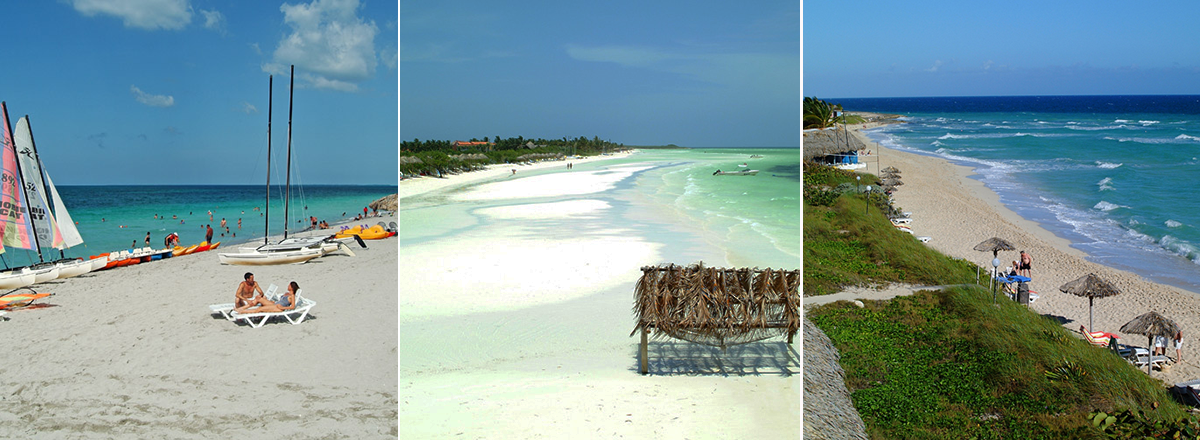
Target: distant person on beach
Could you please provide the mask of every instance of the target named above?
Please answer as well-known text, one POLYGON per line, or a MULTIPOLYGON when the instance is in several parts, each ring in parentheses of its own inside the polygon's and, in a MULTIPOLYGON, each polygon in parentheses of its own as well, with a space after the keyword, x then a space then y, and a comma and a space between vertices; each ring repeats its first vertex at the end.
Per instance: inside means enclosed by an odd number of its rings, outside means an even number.
POLYGON ((1177 363, 1182 361, 1181 349, 1182 345, 1182 333, 1180 329, 1174 336, 1174 345, 1177 355, 1176 361, 1177 363))
POLYGON ((271 303, 264 300, 264 294, 260 286, 254 280, 254 275, 248 272, 244 274, 244 281, 239 283, 235 291, 235 311, 241 313, 245 313, 250 307, 264 303, 271 303))
POLYGON ((238 219, 238 223, 237 225, 238 229, 241 229, 242 225, 242 219, 240 218, 238 219))
POLYGON ((146 247, 150 247, 151 239, 151 233, 148 231, 145 238, 145 245, 146 247))
POLYGON ((210 243, 214 233, 214 231, 211 227, 211 225, 206 225, 206 241, 210 243))
POLYGON ((1020 264, 1018 267, 1018 273, 1031 278, 1031 265, 1032 259, 1031 255, 1022 250, 1020 253, 1020 264))
POLYGON ((222 229, 227 227, 227 223, 225 218, 222 218, 220 225, 222 229))

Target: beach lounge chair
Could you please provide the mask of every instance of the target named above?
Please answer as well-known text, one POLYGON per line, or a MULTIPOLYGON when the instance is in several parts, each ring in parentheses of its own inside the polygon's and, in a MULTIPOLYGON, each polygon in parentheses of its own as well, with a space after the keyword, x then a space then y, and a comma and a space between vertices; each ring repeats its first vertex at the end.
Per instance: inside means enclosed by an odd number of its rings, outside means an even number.
POLYGON ((1147 355, 1148 356, 1136 356, 1129 359, 1131 363, 1138 367, 1144 367, 1149 363, 1157 367, 1161 370, 1163 366, 1169 362, 1169 358, 1163 355, 1155 355, 1151 356, 1147 355))
POLYGON ((1088 331, 1085 326, 1081 325, 1080 330, 1086 340, 1090 343, 1097 346, 1107 347, 1111 340, 1120 338, 1119 336, 1111 333, 1100 331, 1088 331))
POLYGON ((229 314, 233 321, 244 320, 253 328, 258 328, 263 326, 271 317, 281 316, 288 320, 292 325, 302 323, 316 302, 301 296, 302 290, 296 292, 296 296, 297 306, 293 309, 280 312, 240 313, 232 310, 229 314))
MULTIPOLYGON (((235 303, 225 303, 221 304, 214 304, 209 306, 211 314, 219 314, 229 321, 235 320, 230 315, 233 311, 235 307, 235 303)), ((264 293, 264 296, 269 300, 274 302, 278 300, 278 296, 276 293, 278 286, 271 284, 264 293)))

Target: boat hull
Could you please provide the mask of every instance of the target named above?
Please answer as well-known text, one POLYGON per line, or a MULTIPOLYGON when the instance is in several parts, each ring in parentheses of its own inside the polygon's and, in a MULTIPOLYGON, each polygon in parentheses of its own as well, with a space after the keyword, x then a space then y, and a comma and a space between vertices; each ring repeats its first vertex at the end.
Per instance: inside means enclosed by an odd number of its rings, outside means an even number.
POLYGON ((14 289, 31 285, 35 283, 35 274, 31 271, 27 271, 11 272, 0 273, 0 289, 14 289))
POLYGON ((265 265, 300 264, 323 255, 323 250, 319 249, 307 249, 296 251, 272 252, 256 252, 224 253, 218 254, 220 263, 231 265, 250 265, 254 266, 265 265))
POLYGON ((57 279, 64 279, 82 275, 91 271, 93 266, 92 260, 78 260, 71 262, 63 263, 59 265, 60 271, 57 279))

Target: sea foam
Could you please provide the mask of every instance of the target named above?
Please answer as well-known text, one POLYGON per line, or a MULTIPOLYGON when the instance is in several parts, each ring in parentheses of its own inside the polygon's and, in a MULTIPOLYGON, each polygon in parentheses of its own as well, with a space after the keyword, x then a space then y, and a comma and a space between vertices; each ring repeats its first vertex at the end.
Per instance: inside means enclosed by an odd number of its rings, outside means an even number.
POLYGON ((1096 163, 1098 168, 1107 169, 1114 169, 1119 167, 1123 165, 1123 163, 1109 163, 1100 161, 1096 161, 1096 163))
POLYGON ((1125 208, 1126 206, 1111 203, 1104 201, 1100 201, 1102 202, 1097 203, 1093 208, 1098 210, 1108 212, 1120 208, 1125 208))
POLYGON ((1182 226, 1183 224, 1177 221, 1172 220, 1168 219, 1168 220, 1164 222, 1166 226, 1170 228, 1174 228, 1182 226))

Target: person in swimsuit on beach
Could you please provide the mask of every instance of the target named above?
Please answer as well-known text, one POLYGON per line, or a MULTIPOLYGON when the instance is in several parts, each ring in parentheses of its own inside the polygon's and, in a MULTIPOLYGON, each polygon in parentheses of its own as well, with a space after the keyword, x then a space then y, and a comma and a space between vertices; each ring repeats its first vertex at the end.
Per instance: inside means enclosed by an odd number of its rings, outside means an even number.
POLYGON ((263 292, 260 286, 254 280, 254 275, 248 272, 244 274, 244 281, 239 284, 235 292, 235 311, 239 313, 246 313, 248 309, 256 305, 273 304, 272 302, 265 300, 263 292))
POLYGON ((246 313, 274 313, 292 310, 296 307, 296 303, 295 292, 299 291, 299 286, 295 281, 291 281, 288 286, 286 293, 280 297, 279 302, 272 302, 264 299, 258 302, 260 306, 256 308, 247 310, 246 313))
POLYGON ((1176 350, 1177 354, 1176 363, 1181 362, 1182 360, 1181 352, 1182 342, 1182 334, 1181 330, 1176 333, 1174 340, 1174 346, 1176 350))
POLYGON ((1018 267, 1018 273, 1023 273, 1024 276, 1031 278, 1031 267, 1032 257, 1024 251, 1020 251, 1020 263, 1018 267))

